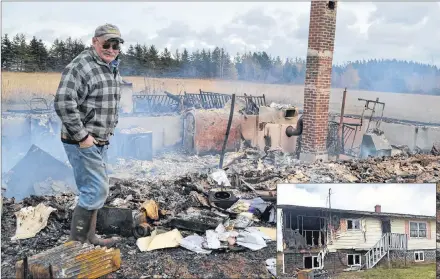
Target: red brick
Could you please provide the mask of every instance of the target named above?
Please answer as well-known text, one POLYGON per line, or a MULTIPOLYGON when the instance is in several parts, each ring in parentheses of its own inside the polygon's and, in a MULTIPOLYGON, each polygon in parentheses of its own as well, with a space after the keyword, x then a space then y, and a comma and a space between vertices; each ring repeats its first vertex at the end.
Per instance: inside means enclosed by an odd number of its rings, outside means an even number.
MULTIPOLYGON (((332 63, 332 57, 307 56, 306 65, 306 74, 304 96, 304 128, 302 140, 303 152, 319 154, 326 153, 326 143, 327 137, 328 117, 330 94, 332 63), (309 88, 314 87, 314 89, 309 88)), ((309 30, 309 39, 308 48, 320 53, 327 52, 333 52, 334 46, 336 19, 336 12, 337 2, 334 10, 328 10, 328 1, 312 1, 311 6, 309 30)))

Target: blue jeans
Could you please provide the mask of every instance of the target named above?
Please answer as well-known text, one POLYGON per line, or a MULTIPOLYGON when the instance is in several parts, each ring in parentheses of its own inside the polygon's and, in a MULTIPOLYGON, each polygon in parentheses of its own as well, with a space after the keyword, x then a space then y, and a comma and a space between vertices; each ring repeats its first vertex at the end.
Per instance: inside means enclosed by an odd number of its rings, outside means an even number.
POLYGON ((108 156, 107 158, 108 145, 104 146, 98 146, 94 145, 87 148, 81 148, 76 144, 71 144, 63 143, 69 161, 72 166, 76 183, 79 193, 79 199, 78 204, 79 206, 88 210, 94 210, 102 208, 106 200, 109 193, 109 181, 107 168, 108 156))

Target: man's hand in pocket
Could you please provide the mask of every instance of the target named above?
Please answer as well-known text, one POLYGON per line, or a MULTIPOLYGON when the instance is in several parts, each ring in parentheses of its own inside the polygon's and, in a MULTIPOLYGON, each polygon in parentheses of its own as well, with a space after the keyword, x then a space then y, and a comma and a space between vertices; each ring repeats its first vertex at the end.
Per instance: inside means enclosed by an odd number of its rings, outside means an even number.
POLYGON ((91 135, 89 135, 85 140, 79 143, 81 149, 82 148, 88 148, 92 146, 97 143, 96 139, 91 135))

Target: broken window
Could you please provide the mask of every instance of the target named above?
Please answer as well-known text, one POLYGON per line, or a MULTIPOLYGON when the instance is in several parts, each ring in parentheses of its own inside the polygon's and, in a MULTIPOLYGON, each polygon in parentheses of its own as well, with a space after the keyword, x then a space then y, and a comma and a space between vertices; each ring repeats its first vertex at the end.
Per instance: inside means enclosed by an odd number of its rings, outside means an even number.
MULTIPOLYGON (((287 224, 291 225, 290 229, 299 233, 301 237, 305 247, 301 248, 307 248, 321 247, 326 245, 326 219, 323 217, 316 216, 290 215, 285 217, 285 221, 286 227, 285 231, 287 236, 289 230, 287 224), (296 220, 294 219, 296 216, 296 220)), ((295 248, 300 248, 298 246, 295 248)))
POLYGON ((415 262, 419 262, 424 261, 424 252, 422 251, 418 251, 414 252, 414 258, 415 262))
POLYGON ((427 236, 427 224, 424 222, 410 222, 410 237, 419 237, 423 238, 427 236))
POLYGON ((320 268, 320 265, 318 260, 318 256, 304 256, 304 268, 309 269, 315 269, 320 268))
POLYGON ((361 264, 361 255, 359 254, 347 254, 347 265, 350 266, 360 266, 361 264))
POLYGON ((360 228, 360 219, 347 219, 347 229, 350 230, 359 230, 360 228))
POLYGON ((324 245, 324 232, 316 230, 304 230, 303 233, 304 239, 305 237, 306 243, 307 245, 313 247, 319 247, 323 245, 324 245))

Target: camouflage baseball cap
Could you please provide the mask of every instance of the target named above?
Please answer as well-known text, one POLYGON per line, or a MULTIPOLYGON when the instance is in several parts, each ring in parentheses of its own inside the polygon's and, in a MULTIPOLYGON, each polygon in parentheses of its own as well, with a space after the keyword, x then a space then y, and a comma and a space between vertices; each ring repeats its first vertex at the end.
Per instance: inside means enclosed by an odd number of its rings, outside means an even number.
POLYGON ((103 37, 105 41, 109 40, 110 39, 116 39, 120 41, 122 43, 124 43, 124 41, 121 37, 121 34, 119 29, 117 26, 110 24, 106 24, 96 28, 95 33, 95 37, 103 37))

